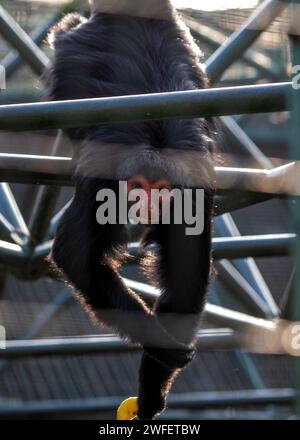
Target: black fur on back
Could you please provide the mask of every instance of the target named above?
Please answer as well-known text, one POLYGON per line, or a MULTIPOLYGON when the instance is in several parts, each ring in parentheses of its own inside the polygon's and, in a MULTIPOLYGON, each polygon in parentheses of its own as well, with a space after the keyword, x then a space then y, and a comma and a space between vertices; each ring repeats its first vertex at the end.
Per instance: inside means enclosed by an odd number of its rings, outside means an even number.
MULTIPOLYGON (((55 50, 54 60, 48 76, 50 95, 51 100, 61 100, 143 94, 200 89, 206 87, 207 81, 200 65, 200 54, 188 30, 174 13, 172 20, 161 20, 97 13, 86 21, 76 14, 66 16, 59 26, 55 27, 50 37, 55 50)), ((203 119, 185 119, 179 120, 138 123, 114 124, 114 129, 107 125, 69 130, 69 135, 74 138, 102 142, 145 145, 158 149, 166 148, 199 150, 204 153, 210 150, 212 145, 211 121, 203 119)))
MULTIPOLYGON (((196 336, 208 289, 211 270, 211 224, 213 200, 213 168, 209 160, 212 143, 212 123, 207 119, 196 118, 140 123, 99 125, 94 127, 68 129, 69 135, 81 145, 75 181, 76 187, 74 199, 58 224, 51 257, 53 264, 73 286, 92 317, 104 322, 122 336, 144 347, 139 376, 139 418, 150 419, 165 408, 168 391, 178 372, 193 359, 196 336), (147 239, 156 244, 159 252, 156 268, 161 294, 152 311, 124 284, 115 261, 116 249, 123 248, 126 241, 122 223, 99 225, 96 221, 96 194, 100 188, 108 188, 118 195, 118 180, 135 176, 142 170, 149 183, 155 168, 155 181, 162 177, 175 186, 205 188, 204 208, 205 222, 203 233, 195 236, 186 235, 185 224, 151 225, 147 239)), ((76 15, 66 16, 52 33, 51 38, 55 50, 53 63, 48 74, 49 93, 52 100, 59 100, 119 96, 200 89, 206 87, 207 81, 200 67, 200 55, 191 37, 174 12, 167 20, 96 13, 87 21, 76 15)))

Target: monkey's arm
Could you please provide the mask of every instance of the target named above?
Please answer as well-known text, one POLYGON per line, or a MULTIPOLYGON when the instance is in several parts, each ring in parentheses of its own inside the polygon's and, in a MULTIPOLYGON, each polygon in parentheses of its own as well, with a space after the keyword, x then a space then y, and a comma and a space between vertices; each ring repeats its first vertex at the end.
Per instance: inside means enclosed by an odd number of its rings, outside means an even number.
POLYGON ((160 286, 163 293, 157 302, 154 309, 160 322, 173 338, 191 349, 186 351, 185 356, 176 350, 148 349, 143 356, 140 369, 139 412, 139 418, 152 419, 156 414, 164 409, 168 393, 175 378, 179 372, 193 357, 195 340, 206 298, 211 270, 211 236, 212 196, 206 191, 204 212, 205 218, 204 232, 200 235, 192 236, 187 235, 185 229, 187 225, 158 225, 157 235, 160 248, 160 254, 158 262, 158 270, 160 286), (164 365, 156 359, 164 359, 164 365))

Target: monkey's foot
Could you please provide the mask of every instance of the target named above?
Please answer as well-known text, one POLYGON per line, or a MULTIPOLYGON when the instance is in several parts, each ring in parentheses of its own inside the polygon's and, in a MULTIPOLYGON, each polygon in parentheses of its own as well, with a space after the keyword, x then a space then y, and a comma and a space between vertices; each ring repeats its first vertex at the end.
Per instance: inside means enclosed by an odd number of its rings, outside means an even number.
POLYGON ((138 403, 139 402, 138 419, 150 420, 163 411, 164 411, 167 405, 167 396, 174 380, 179 371, 187 365, 193 358, 195 353, 194 349, 175 349, 145 348, 142 358, 139 377, 140 382, 138 403))
POLYGON ((133 420, 137 418, 138 408, 138 398, 136 397, 131 397, 122 402, 117 411, 117 420, 133 420))

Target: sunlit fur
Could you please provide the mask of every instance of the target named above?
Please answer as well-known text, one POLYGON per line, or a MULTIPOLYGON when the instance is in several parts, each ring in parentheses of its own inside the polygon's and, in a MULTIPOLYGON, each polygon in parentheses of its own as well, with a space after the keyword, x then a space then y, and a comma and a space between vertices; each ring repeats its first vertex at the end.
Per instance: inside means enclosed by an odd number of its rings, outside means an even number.
MULTIPOLYGON (((139 377, 139 418, 150 419, 165 408, 168 391, 179 371, 193 359, 195 339, 206 297, 211 269, 211 225, 214 177, 210 157, 213 144, 212 123, 208 120, 196 118, 142 123, 118 123, 89 127, 69 129, 67 134, 82 145, 76 153, 77 167, 74 178, 76 186, 73 202, 64 215, 58 227, 51 257, 53 264, 74 287, 80 299, 93 317, 113 328, 124 338, 141 344, 144 348, 139 377), (158 225, 149 228, 146 242, 156 243, 158 252, 155 265, 161 296, 151 311, 136 294, 127 288, 119 274, 119 255, 126 243, 125 227, 121 225, 100 226, 96 221, 96 195, 99 189, 108 187, 118 192, 118 180, 131 177, 141 171, 149 181, 153 175, 166 178, 174 185, 183 189, 190 186, 205 189, 205 232, 198 236, 186 236, 184 224, 158 225)), ((200 54, 189 33, 167 1, 161 2, 167 9, 166 14, 149 18, 149 14, 142 16, 142 10, 146 11, 145 0, 139 0, 138 14, 119 15, 120 10, 99 12, 104 4, 118 5, 115 1, 103 2, 99 1, 93 3, 94 13, 88 21, 77 15, 66 16, 53 30, 50 40, 55 51, 53 63, 48 73, 49 97, 54 100, 104 97, 202 89, 208 85, 200 65, 200 54)), ((152 9, 155 13, 158 4, 155 0, 152 9)))

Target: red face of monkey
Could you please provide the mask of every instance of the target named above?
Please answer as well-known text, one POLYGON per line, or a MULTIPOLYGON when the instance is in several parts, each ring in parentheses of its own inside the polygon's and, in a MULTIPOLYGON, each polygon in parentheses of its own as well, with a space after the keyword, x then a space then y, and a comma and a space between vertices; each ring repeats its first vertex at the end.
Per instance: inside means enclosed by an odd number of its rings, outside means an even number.
POLYGON ((143 190, 143 192, 139 191, 139 200, 137 203, 139 209, 141 213, 141 217, 143 217, 143 213, 147 214, 147 220, 148 224, 152 223, 155 217, 160 218, 161 217, 162 207, 164 203, 169 203, 172 198, 172 187, 171 183, 167 179, 163 179, 153 182, 151 182, 141 175, 136 176, 128 180, 127 189, 128 194, 136 190, 143 190), (157 196, 154 196, 156 192, 157 196))

